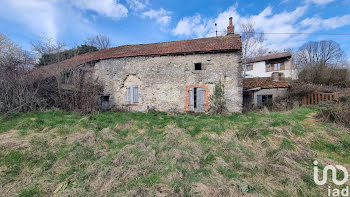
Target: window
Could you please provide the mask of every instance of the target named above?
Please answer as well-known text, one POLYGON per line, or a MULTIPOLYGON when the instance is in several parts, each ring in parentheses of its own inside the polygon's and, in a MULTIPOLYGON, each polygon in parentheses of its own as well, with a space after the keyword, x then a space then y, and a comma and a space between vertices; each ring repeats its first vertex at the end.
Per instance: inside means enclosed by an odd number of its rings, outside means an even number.
POLYGON ((246 66, 246 71, 250 71, 253 70, 253 65, 249 64, 247 65, 246 66))
POLYGON ((270 105, 272 104, 272 100, 273 96, 271 95, 257 95, 257 102, 258 106, 263 106, 270 105))
POLYGON ((271 72, 271 65, 270 64, 266 64, 266 72, 271 72))
POLYGON ((202 64, 200 63, 195 63, 195 70, 202 70, 202 64))
POLYGON ((139 102, 139 90, 138 86, 127 86, 126 91, 126 100, 125 98, 126 104, 138 104, 139 102))
POLYGON ((281 70, 281 63, 275 63, 274 66, 274 71, 278 71, 281 70))
POLYGON ((104 110, 109 110, 110 106, 109 100, 110 98, 110 96, 101 96, 101 109, 104 110))

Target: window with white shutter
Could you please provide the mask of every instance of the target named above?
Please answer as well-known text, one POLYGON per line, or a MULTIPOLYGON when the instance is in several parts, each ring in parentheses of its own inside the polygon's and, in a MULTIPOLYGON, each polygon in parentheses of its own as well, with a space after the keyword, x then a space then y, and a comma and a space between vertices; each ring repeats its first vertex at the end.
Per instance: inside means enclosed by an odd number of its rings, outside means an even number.
POLYGON ((127 86, 126 90, 126 94, 125 99, 126 104, 138 104, 139 102, 139 87, 137 86, 127 86))
POLYGON ((134 86, 133 89, 133 101, 132 99, 133 103, 134 104, 138 104, 139 102, 139 101, 138 86, 134 86))
POLYGON ((197 111, 202 112, 206 111, 205 110, 205 89, 201 88, 197 88, 197 111))
POLYGON ((194 111, 194 88, 190 88, 189 91, 189 109, 190 111, 194 111))

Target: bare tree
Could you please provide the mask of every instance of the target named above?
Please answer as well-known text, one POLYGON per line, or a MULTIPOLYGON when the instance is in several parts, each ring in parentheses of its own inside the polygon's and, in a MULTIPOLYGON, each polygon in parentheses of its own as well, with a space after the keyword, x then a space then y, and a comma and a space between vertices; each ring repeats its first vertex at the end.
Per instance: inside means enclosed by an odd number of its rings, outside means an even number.
POLYGON ((330 40, 325 41, 311 42, 306 43, 300 47, 299 51, 296 52, 294 56, 296 63, 299 67, 299 78, 301 81, 315 84, 330 85, 344 87, 349 87, 350 82, 349 77, 349 72, 347 67, 346 69, 346 57, 345 53, 337 42, 330 40))
POLYGON ((43 35, 42 35, 39 40, 31 42, 32 47, 32 51, 37 55, 41 57, 42 55, 47 54, 52 54, 64 51, 66 47, 65 43, 58 41, 53 38, 43 35))
POLYGON ((27 75, 30 71, 28 68, 33 64, 33 59, 27 52, 22 49, 9 38, 5 34, 0 34, 0 114, 4 113, 8 113, 21 111, 25 111, 29 109, 34 109, 39 101, 36 93, 37 89, 32 85, 28 85, 28 81, 34 77, 27 75))
POLYGON ((59 108, 63 110, 78 111, 82 113, 88 113, 98 111, 100 106, 100 98, 103 88, 96 80, 91 80, 91 67, 85 67, 83 66, 66 71, 62 71, 55 76, 45 77, 46 71, 40 68, 34 69, 24 69, 30 62, 26 52, 13 42, 4 34, 0 34, 0 115, 8 115, 15 112, 27 112, 33 110, 37 110, 51 108, 59 108), (70 79, 65 81, 66 77, 70 79))
POLYGON ((17 70, 26 68, 30 67, 33 63, 33 59, 32 57, 27 51, 23 50, 15 43, 8 37, 4 34, 0 34, 0 73, 5 75, 11 70, 17 70))
POLYGON ((247 22, 241 24, 240 26, 242 33, 241 32, 242 42, 242 61, 244 68, 244 75, 245 77, 246 69, 245 67, 247 58, 264 55, 268 52, 268 49, 263 46, 265 38, 263 33, 259 33, 256 31, 254 23, 251 21, 245 21, 247 22))
POLYGON ((98 35, 91 37, 85 40, 85 44, 91 46, 93 46, 100 50, 102 49, 106 49, 111 47, 111 42, 109 37, 105 35, 101 34, 98 34, 98 35))
POLYGON ((297 64, 301 66, 303 69, 303 67, 314 66, 335 66, 344 65, 346 57, 345 53, 337 42, 330 40, 325 40, 323 41, 315 42, 311 41, 302 45, 297 53, 296 58, 297 64))
POLYGON ((266 54, 267 50, 263 45, 265 38, 263 33, 258 33, 255 28, 255 24, 251 21, 245 21, 247 22, 241 24, 240 26, 242 33, 241 35, 242 39, 242 48, 243 58, 247 58, 261 55, 266 54))

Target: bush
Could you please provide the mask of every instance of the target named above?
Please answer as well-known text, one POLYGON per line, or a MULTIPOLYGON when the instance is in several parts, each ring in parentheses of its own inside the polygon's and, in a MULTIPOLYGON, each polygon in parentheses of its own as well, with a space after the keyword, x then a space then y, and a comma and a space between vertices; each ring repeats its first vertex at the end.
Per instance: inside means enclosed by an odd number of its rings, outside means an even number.
POLYGON ((91 78, 86 76, 86 71, 83 69, 78 67, 73 70, 62 72, 56 76, 44 79, 30 71, 10 71, 0 74, 0 114, 7 115, 18 112, 27 112, 35 110, 40 110, 56 108, 67 111, 76 111, 84 114, 99 111, 100 109, 100 96, 103 91, 103 87, 91 78), (66 76, 69 76, 69 80, 66 80, 66 76))
POLYGON ((333 122, 338 123, 350 128, 350 95, 348 95, 338 98, 338 99, 331 102, 328 102, 321 105, 321 111, 319 115, 326 120, 332 121, 333 122))
POLYGON ((9 71, 5 73, 4 72, 1 76, 0 83, 0 114, 9 114, 17 112, 25 112, 33 110, 37 110, 46 107, 46 100, 39 96, 39 88, 38 84, 32 83, 28 83, 33 76, 23 71, 9 71))
POLYGON ((215 85, 215 87, 214 94, 210 97, 211 103, 210 111, 214 114, 223 114, 226 110, 226 102, 224 94, 224 87, 220 80, 219 83, 215 85))
POLYGON ((100 110, 100 97, 103 92, 103 86, 89 76, 88 78, 86 75, 86 71, 81 68, 75 68, 77 69, 62 72, 56 76, 57 90, 57 99, 55 102, 57 107, 63 110, 70 111, 76 111, 85 114, 93 112, 96 112, 100 110))

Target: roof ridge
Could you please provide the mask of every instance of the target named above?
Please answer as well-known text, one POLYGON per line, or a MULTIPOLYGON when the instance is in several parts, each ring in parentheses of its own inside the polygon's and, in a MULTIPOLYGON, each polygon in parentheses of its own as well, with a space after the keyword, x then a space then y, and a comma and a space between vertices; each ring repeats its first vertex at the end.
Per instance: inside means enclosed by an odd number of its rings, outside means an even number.
MULTIPOLYGON (((169 43, 185 41, 201 40, 204 39, 214 39, 212 38, 218 39, 230 37, 238 37, 236 38, 242 37, 238 34, 229 34, 231 35, 217 36, 207 37, 201 38, 197 38, 182 40, 175 40, 171 41, 157 42, 148 43, 132 44, 126 44, 113 47, 105 49, 102 50, 105 50, 112 49, 125 46, 138 46, 143 45, 160 44, 169 43)), ((100 51, 102 51, 101 49, 100 51)))
POLYGON ((288 57, 292 56, 291 52, 287 52, 289 51, 285 52, 282 52, 270 54, 248 58, 246 60, 247 63, 250 63, 262 61, 273 59, 283 58, 284 57, 288 57))

